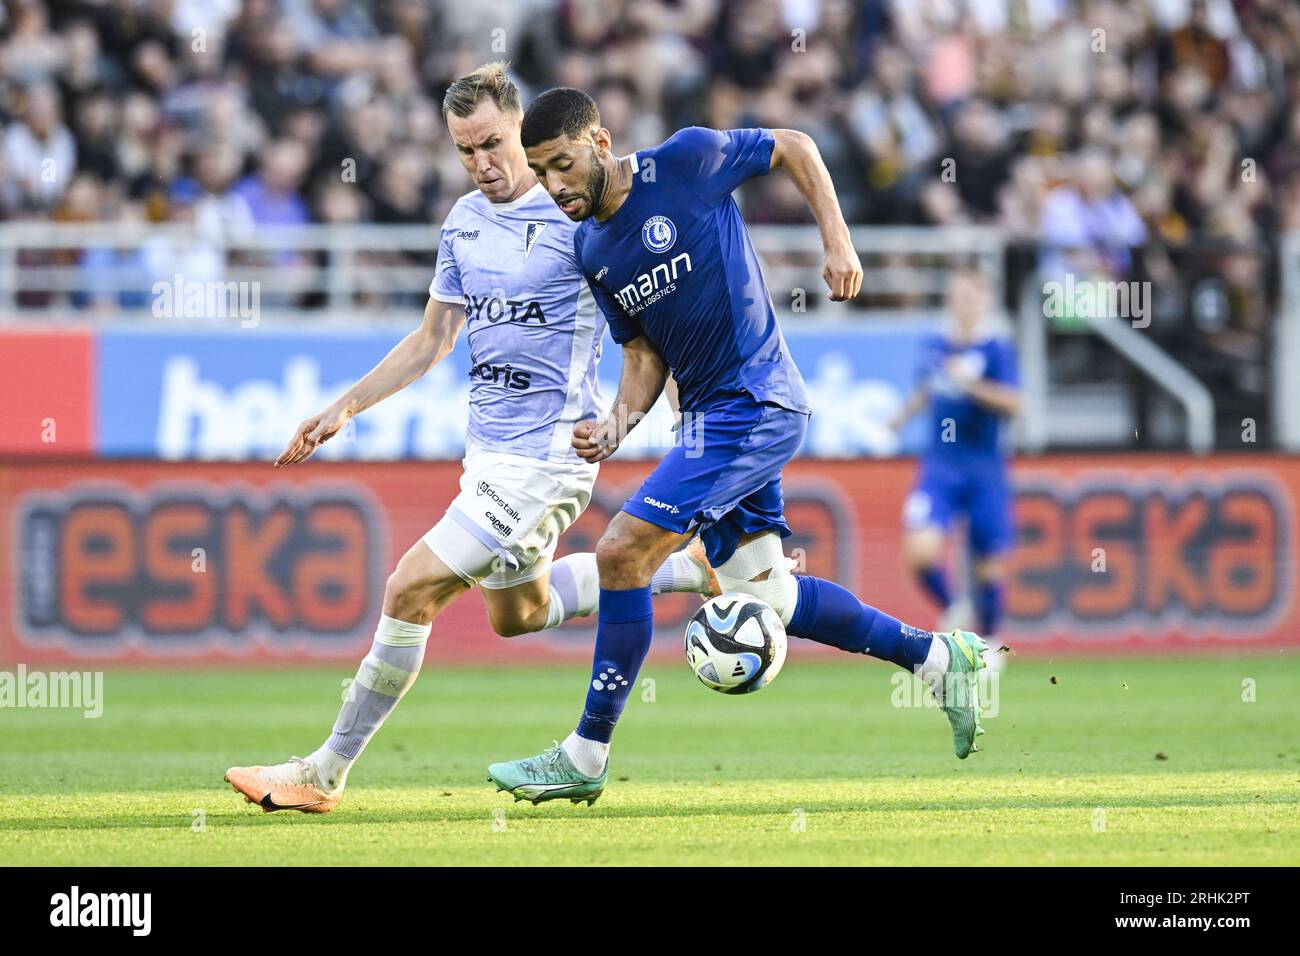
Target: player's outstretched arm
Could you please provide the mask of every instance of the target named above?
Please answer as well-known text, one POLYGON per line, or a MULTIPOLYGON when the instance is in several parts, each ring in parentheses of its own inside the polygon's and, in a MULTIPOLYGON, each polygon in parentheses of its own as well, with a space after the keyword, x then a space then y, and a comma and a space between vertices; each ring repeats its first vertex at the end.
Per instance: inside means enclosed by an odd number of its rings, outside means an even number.
POLYGON ((800 131, 785 129, 773 129, 774 145, 771 161, 771 169, 784 168, 807 202, 820 228, 825 254, 823 274, 833 301, 845 301, 853 298, 860 292, 863 276, 862 268, 837 200, 833 182, 813 139, 800 131))
POLYGON ((663 358, 643 335, 623 344, 623 364, 618 392, 608 416, 602 422, 586 421, 576 423, 573 430, 572 445, 582 459, 595 463, 610 457, 626 435, 654 405, 663 391, 668 377, 668 367, 663 358))
POLYGON ((889 422, 891 429, 898 431, 912 418, 922 410, 929 400, 929 395, 925 388, 918 388, 911 393, 904 405, 896 415, 889 422))
POLYGON ((351 418, 413 382, 449 354, 464 323, 464 310, 459 306, 447 304, 431 298, 427 305, 421 325, 402 340, 368 373, 325 410, 303 421, 273 466, 280 468, 306 459, 322 444, 344 427, 351 418))

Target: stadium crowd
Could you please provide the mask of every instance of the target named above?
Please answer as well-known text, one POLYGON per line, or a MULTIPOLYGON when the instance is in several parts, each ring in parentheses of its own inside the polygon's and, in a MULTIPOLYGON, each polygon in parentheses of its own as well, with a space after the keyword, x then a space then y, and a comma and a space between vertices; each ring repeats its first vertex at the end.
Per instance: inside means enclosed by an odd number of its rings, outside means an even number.
MULTIPOLYGON (((0 219, 48 218, 61 221, 193 221, 214 241, 278 223, 436 223, 467 186, 440 118, 440 98, 451 78, 490 57, 510 59, 526 96, 554 84, 592 90, 620 148, 654 144, 680 126, 794 126, 812 134, 824 155, 851 223, 994 224, 1022 251, 1008 262, 1013 279, 1035 263, 1061 263, 1094 277, 1151 279, 1156 329, 1187 364, 1233 377, 1223 386, 1262 394, 1278 235, 1300 227, 1300 2, 1286 0, 457 0, 0 0, 0 219)), ((742 197, 751 223, 805 223, 807 210, 787 177, 750 183, 742 197)))
MULTIPOLYGON (((796 125, 813 134, 833 171, 849 220, 866 223, 998 223, 1014 238, 1071 241, 1077 234, 1130 246, 1148 237, 1174 247, 1202 235, 1247 242, 1300 223, 1300 6, 1287 0, 714 0, 478 0, 474 4, 411 0, 4 0, 0 8, 0 116, 3 138, 0 215, 112 220, 135 212, 149 219, 167 219, 171 204, 198 203, 215 226, 314 221, 430 222, 465 189, 439 118, 440 97, 450 78, 491 54, 510 58, 528 90, 564 83, 593 90, 618 145, 652 144, 682 125, 796 125)), ((783 179, 772 179, 747 212, 753 222, 807 221, 803 205, 783 179)))

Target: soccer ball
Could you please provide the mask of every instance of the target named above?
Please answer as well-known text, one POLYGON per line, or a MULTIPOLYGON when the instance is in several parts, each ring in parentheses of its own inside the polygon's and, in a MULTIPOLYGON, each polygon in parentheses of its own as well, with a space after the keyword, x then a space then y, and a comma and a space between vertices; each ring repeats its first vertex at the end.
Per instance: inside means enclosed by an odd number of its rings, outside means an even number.
POLYGON ((694 614, 685 631, 685 650, 688 663, 697 678, 709 688, 727 694, 742 694, 757 691, 771 682, 778 674, 785 660, 787 644, 786 631, 778 615, 767 603, 745 594, 724 594, 709 600, 694 614))

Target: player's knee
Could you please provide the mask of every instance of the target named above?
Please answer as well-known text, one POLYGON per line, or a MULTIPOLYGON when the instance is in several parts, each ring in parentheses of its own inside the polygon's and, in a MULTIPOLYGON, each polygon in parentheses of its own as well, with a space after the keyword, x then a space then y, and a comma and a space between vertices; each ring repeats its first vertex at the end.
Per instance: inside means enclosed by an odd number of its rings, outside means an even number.
POLYGON ((936 565, 941 560, 943 539, 936 529, 921 529, 910 532, 905 536, 903 544, 903 555, 905 564, 914 573, 936 565))
POLYGON ((610 527, 599 540, 596 547, 597 566, 601 581, 613 581, 630 575, 635 576, 648 565, 645 548, 634 540, 632 536, 610 527))
POLYGON ((388 577, 385 588, 384 605, 388 613, 396 612, 395 616, 405 620, 412 620, 412 615, 421 612, 430 600, 429 589, 423 585, 420 579, 399 565, 388 577))
POLYGON ((493 621, 494 632, 499 636, 505 638, 514 638, 534 633, 535 629, 524 622, 515 620, 507 621, 493 621))
POLYGON ((775 534, 764 534, 739 546, 730 558, 714 569, 723 593, 743 593, 764 601, 774 609, 784 624, 789 624, 796 604, 798 589, 797 580, 791 572, 781 545, 780 537, 775 534))
POLYGON ((495 633, 499 636, 505 638, 511 638, 518 637, 533 633, 538 629, 533 622, 522 616, 511 613, 490 614, 490 623, 495 633))
POLYGON ((458 579, 446 580, 417 562, 404 557, 389 576, 385 586, 384 605, 386 613, 404 620, 414 620, 442 598, 461 586, 458 579))

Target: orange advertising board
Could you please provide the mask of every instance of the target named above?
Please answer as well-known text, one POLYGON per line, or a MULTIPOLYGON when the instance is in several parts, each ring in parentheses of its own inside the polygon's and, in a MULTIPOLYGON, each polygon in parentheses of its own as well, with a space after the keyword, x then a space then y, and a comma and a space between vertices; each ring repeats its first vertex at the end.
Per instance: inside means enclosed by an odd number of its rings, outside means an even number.
MULTIPOLYGON (((368 646, 388 573, 401 554, 435 522, 458 489, 458 462, 311 463, 283 473, 264 465, 101 461, 0 463, 0 661, 91 662, 177 666, 354 660, 368 646)), ((1086 652, 1163 652, 1300 645, 1294 553, 1300 462, 1276 457, 1054 456, 1015 463, 1017 548, 1009 558, 1008 624, 1000 637, 1020 654, 1086 652)), ((799 461, 786 470, 787 512, 795 534, 785 545, 809 572, 839 580, 866 600, 914 624, 933 627, 935 615, 901 565, 899 516, 916 467, 912 461, 799 461)), ((504 640, 492 634, 477 594, 459 600, 435 625, 429 660, 488 662, 588 653, 592 622, 575 622, 551 633, 504 640)), ((608 521, 652 465, 648 462, 606 463, 591 507, 561 542, 560 553, 591 549, 608 521)), ((657 650, 676 651, 683 624, 696 603, 690 595, 656 598, 657 650)))

